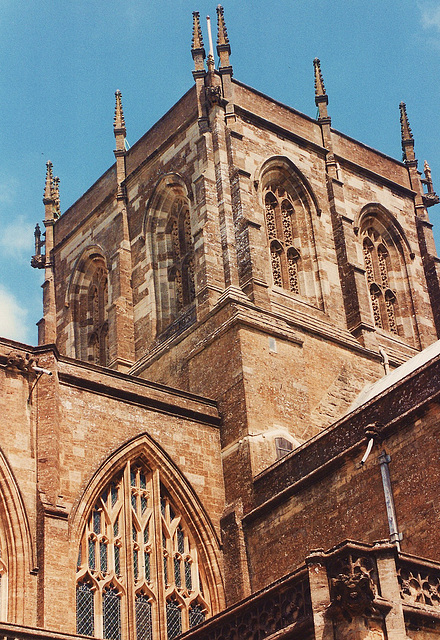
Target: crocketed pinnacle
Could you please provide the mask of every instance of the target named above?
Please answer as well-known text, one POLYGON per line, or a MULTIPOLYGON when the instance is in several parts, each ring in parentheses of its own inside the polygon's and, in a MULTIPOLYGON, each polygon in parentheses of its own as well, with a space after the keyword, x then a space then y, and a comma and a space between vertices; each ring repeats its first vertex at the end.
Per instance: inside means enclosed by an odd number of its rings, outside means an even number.
POLYGON ((408 141, 413 140, 413 135, 409 123, 406 108, 406 104, 402 101, 399 106, 400 110, 400 114, 401 132, 402 143, 408 141))
POLYGON ((116 103, 115 107, 114 126, 114 130, 121 130, 125 129, 125 121, 123 111, 121 96, 121 93, 118 89, 115 93, 116 103))
POLYGON ((315 97, 326 95, 325 87, 321 70, 320 60, 316 57, 313 62, 314 66, 315 80, 315 97))
POLYGON ((46 166, 46 174, 44 194, 43 201, 44 204, 50 204, 54 202, 53 177, 53 166, 51 161, 47 161, 46 166))
POLYGON ((217 45, 229 45, 229 40, 224 18, 224 9, 221 5, 217 5, 217 20, 218 30, 217 41, 217 45))
POLYGON ((60 202, 60 192, 59 190, 60 178, 56 176, 53 180, 53 192, 54 210, 55 214, 59 217, 61 215, 60 202))
POLYGON ((193 22, 192 45, 192 50, 201 49, 204 47, 203 43, 203 39, 200 22, 200 16, 199 12, 195 11, 193 13, 193 22))

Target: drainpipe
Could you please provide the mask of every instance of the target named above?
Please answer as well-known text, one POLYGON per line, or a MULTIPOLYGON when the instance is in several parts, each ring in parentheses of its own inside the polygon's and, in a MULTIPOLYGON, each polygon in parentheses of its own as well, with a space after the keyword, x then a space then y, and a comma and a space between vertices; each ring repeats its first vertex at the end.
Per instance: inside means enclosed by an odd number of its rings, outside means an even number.
POLYGON ((390 535, 390 541, 395 543, 398 551, 400 551, 400 542, 403 538, 402 533, 399 533, 391 483, 389 469, 389 463, 391 460, 390 456, 384 450, 378 459, 380 465, 385 501, 389 527, 390 535))
POLYGON ((390 372, 389 358, 384 348, 380 346, 379 349, 379 353, 381 357, 381 363, 384 369, 385 376, 386 374, 387 376, 390 372))
MULTIPOLYGON (((388 521, 390 534, 390 541, 396 544, 397 550, 400 551, 400 542, 403 538, 403 534, 398 531, 398 527, 393 495, 389 469, 389 464, 391 460, 390 456, 384 450, 378 459, 380 466, 384 495, 388 521)), ((369 438, 366 450, 360 464, 363 466, 370 454, 375 442, 380 441, 380 436, 379 429, 381 425, 375 423, 368 426, 365 430, 365 435, 369 438)))

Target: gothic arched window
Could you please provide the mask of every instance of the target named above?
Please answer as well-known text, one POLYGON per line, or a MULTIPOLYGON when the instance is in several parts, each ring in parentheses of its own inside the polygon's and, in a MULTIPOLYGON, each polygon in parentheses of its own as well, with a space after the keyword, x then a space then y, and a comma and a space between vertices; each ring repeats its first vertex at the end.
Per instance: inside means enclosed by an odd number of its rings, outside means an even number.
POLYGON ((376 327, 385 329, 395 334, 399 334, 396 318, 398 311, 398 307, 396 294, 392 288, 392 275, 393 267, 391 262, 390 253, 385 240, 371 225, 364 230, 363 249, 366 272, 367 283, 369 291, 374 321, 376 327))
POLYGON ((168 269, 168 276, 171 288, 173 289, 173 300, 174 314, 177 314, 192 302, 195 298, 194 273, 194 252, 192 235, 191 231, 190 212, 186 199, 182 198, 177 198, 172 207, 168 220, 167 228, 168 242, 171 255, 171 263, 168 269))
POLYGON ((275 285, 288 290, 296 294, 300 293, 298 277, 298 272, 300 261, 300 253, 294 245, 294 238, 297 238, 293 204, 291 196, 280 185, 267 185, 264 196, 266 219, 266 224, 269 241, 273 281, 275 285))
POLYGON ((109 339, 108 310, 109 296, 108 271, 104 257, 94 247, 87 250, 76 266, 69 289, 69 304, 72 308, 75 351, 74 355, 79 359, 96 364, 107 366, 109 362, 109 339))
MULTIPOLYGON (((287 158, 277 157, 267 161, 261 171, 261 189, 266 227, 271 276, 274 287, 272 291, 279 300, 280 289, 303 298, 309 303, 322 308, 323 304, 319 273, 319 266, 314 233, 315 218, 319 212, 316 198, 306 179, 294 165, 287 158)), ((281 300, 286 303, 286 296, 281 300)))
POLYGON ((194 243, 191 226, 191 214, 188 190, 181 177, 175 174, 162 177, 151 197, 145 221, 147 244, 151 267, 146 273, 149 290, 154 292, 150 303, 153 307, 151 313, 154 334, 159 335, 171 325, 173 325, 168 331, 177 331, 190 325, 195 319, 195 309, 193 303, 195 299, 195 270, 194 243))
POLYGON ((88 361, 105 366, 108 362, 108 322, 107 318, 108 296, 108 281, 105 266, 99 265, 94 271, 88 291, 88 312, 87 316, 88 330, 88 361))
POLYGON ((202 621, 211 613, 207 590, 203 585, 204 580, 198 558, 197 547, 187 525, 161 481, 159 472, 150 470, 143 462, 129 463, 107 486, 101 493, 88 517, 80 544, 77 567, 77 633, 116 640, 128 638, 129 620, 135 620, 136 640, 161 640, 160 630, 166 620, 167 640, 171 640, 202 621))

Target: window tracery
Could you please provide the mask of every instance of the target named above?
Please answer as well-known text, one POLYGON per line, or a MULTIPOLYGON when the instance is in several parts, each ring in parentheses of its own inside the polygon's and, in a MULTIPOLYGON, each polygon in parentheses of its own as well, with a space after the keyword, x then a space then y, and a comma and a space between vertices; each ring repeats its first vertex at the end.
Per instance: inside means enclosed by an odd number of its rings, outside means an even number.
POLYGON ((266 187, 264 195, 267 231, 269 240, 273 281, 275 285, 288 290, 296 294, 300 293, 298 274, 298 267, 300 260, 299 250, 294 245, 294 238, 298 237, 294 230, 294 210, 291 196, 282 186, 270 184, 266 187))
POLYGON ((385 329, 395 334, 399 333, 396 319, 397 307, 397 299, 396 294, 391 287, 391 280, 392 268, 389 249, 387 241, 371 226, 364 230, 363 249, 367 283, 369 291, 374 321, 376 327, 385 329))
POLYGON ((159 619, 167 620, 167 640, 171 640, 184 631, 201 622, 210 614, 210 605, 203 587, 196 546, 186 524, 160 480, 159 472, 151 470, 143 463, 128 463, 124 470, 109 483, 97 500, 88 518, 80 544, 77 571, 77 632, 86 635, 121 640, 127 637, 128 619, 134 620, 137 640, 161 640, 159 619))
POLYGON ((315 237, 316 218, 321 213, 317 199, 307 179, 288 157, 277 156, 267 160, 257 174, 258 180, 256 184, 261 183, 261 192, 267 235, 270 269, 272 278, 274 299, 283 304, 288 303, 285 295, 281 298, 282 290, 300 297, 317 307, 323 309, 323 301, 319 270, 319 263, 315 237))
POLYGON ((169 216, 168 225, 171 248, 171 263, 168 269, 170 283, 174 283, 175 313, 179 313, 182 309, 190 304, 195 298, 194 271, 194 255, 193 241, 191 232, 190 211, 185 198, 177 198, 174 203, 169 216))

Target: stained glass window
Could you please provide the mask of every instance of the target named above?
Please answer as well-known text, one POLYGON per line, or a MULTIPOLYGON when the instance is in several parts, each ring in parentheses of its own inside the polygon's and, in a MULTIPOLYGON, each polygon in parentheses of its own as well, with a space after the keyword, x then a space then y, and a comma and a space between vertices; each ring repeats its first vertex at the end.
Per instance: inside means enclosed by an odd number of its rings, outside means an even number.
POLYGON ((115 640, 128 640, 128 617, 136 621, 137 640, 160 640, 160 633, 155 637, 155 629, 159 630, 160 610, 167 620, 168 640, 171 640, 209 614, 210 606, 199 573, 197 550, 184 521, 166 488, 161 484, 158 472, 150 470, 144 464, 128 463, 129 471, 120 473, 101 493, 87 520, 78 555, 77 580, 77 633, 115 640), (157 560, 161 556, 164 561, 161 567, 157 560), (123 485, 128 477, 128 486, 123 485), (134 608, 129 615, 129 606, 134 608), (132 596, 127 596, 131 588, 132 596))

